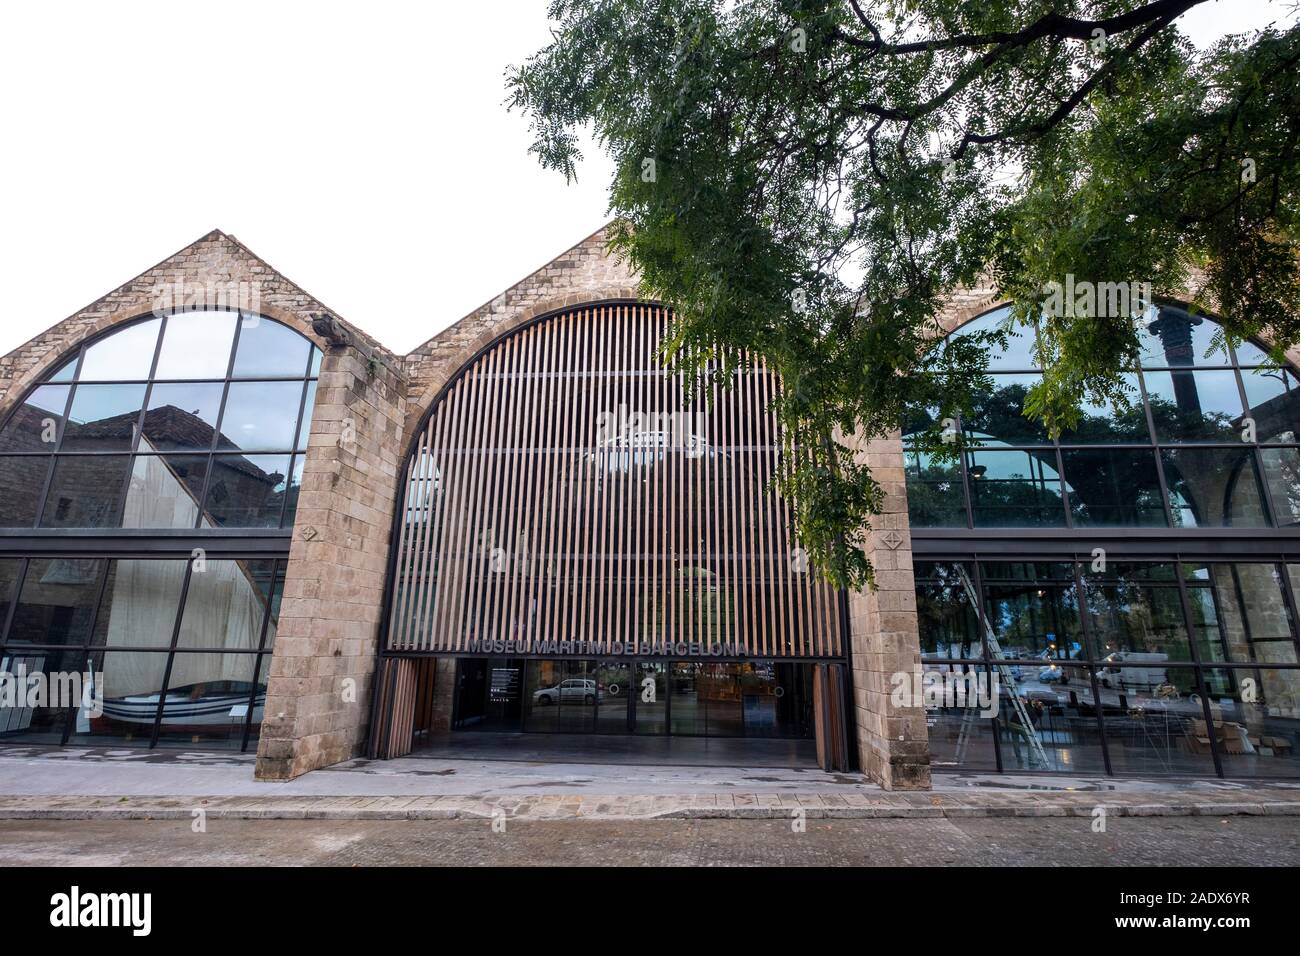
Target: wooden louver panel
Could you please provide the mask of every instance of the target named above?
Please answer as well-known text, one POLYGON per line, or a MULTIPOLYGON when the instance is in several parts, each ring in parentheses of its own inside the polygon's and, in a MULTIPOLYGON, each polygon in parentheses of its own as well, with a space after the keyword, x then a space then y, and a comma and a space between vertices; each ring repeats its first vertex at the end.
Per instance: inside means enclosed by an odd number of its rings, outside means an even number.
POLYGON ((556 653, 558 642, 582 642, 581 654, 631 653, 776 658, 838 657, 843 653, 839 606, 834 588, 814 578, 797 551, 789 507, 770 487, 781 449, 777 423, 767 409, 778 383, 761 365, 738 373, 733 386, 684 406, 682 373, 661 367, 655 353, 672 317, 656 305, 617 303, 581 307, 528 326, 485 351, 440 397, 408 460, 387 646, 392 651, 556 653))

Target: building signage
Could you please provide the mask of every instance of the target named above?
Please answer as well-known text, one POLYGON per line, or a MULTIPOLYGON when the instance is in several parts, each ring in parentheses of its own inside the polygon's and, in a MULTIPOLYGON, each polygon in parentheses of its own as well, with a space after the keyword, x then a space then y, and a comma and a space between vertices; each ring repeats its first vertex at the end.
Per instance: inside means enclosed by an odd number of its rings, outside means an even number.
POLYGON ((711 644, 660 641, 626 642, 566 641, 526 640, 487 640, 471 639, 465 649, 465 653, 480 654, 530 655, 593 657, 627 656, 644 657, 747 657, 748 653, 743 643, 728 642, 711 644))

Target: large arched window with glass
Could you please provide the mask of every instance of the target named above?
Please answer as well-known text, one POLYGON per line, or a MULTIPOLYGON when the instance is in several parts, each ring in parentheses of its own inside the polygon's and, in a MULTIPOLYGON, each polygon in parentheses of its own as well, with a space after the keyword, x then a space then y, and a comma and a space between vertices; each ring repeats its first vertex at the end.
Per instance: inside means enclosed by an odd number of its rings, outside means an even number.
MULTIPOLYGON (((1138 527, 1209 528, 1300 527, 1300 382, 1293 369, 1276 367, 1261 348, 1246 342, 1231 347, 1215 322, 1174 306, 1150 309, 1138 325, 1142 335, 1141 366, 1124 374, 1130 402, 1126 407, 1085 406, 1078 426, 1053 441, 1041 424, 1021 414, 1026 393, 1041 377, 1028 334, 1021 328, 1011 335, 1007 349, 990 355, 991 391, 976 396, 974 414, 960 423, 966 450, 958 463, 941 464, 908 446, 907 465, 910 520, 918 528, 1138 527)), ((987 330, 1007 320, 1002 308, 958 329, 957 336, 987 330)))
POLYGON ((43 677, 48 687, 77 674, 84 692, 76 702, 50 694, 24 702, 0 718, 0 736, 10 739, 247 747, 256 739, 322 353, 301 333, 266 316, 240 311, 206 310, 147 316, 115 327, 78 348, 26 394, 0 427, 0 668, 43 677))
MULTIPOLYGON (((1054 439, 1022 413, 1026 392, 1040 379, 1029 331, 1017 327, 1006 349, 990 355, 992 389, 975 397, 973 414, 960 422, 963 450, 952 464, 931 460, 904 437, 923 668, 992 691, 982 700, 949 701, 927 712, 933 767, 958 769, 1273 777, 1300 777, 1300 614, 1300 381, 1291 367, 1278 367, 1255 343, 1230 344, 1212 319, 1164 304, 1140 316, 1141 361, 1124 375, 1131 401, 1123 407, 1086 407, 1076 428, 1054 439)), ((1006 321, 1007 311, 999 308, 953 333, 970 334, 1006 321)))

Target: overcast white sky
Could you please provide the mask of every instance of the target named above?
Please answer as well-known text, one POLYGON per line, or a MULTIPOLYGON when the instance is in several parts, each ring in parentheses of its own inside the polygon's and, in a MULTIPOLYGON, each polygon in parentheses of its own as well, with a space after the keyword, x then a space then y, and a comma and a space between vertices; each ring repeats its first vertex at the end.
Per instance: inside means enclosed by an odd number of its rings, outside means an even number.
MULTIPOLYGON (((592 149, 575 186, 544 170, 525 152, 530 141, 524 119, 504 110, 503 70, 547 42, 546 0, 498 0, 490 4, 367 2, 102 2, 6 3, 0 16, 0 190, 0 276, 5 292, 0 330, 1 355, 216 227, 234 235, 289 278, 399 353, 408 351, 598 228, 605 221, 611 164, 592 149)), ((1270 22, 1286 9, 1267 0, 1216 0, 1181 21, 1197 42, 1270 22)))

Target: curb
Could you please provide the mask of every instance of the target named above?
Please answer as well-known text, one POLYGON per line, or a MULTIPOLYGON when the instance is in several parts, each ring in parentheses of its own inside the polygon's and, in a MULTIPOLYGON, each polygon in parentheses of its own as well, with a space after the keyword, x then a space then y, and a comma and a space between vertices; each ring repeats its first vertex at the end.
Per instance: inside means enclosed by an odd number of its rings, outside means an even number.
MULTIPOLYGON (((521 813, 505 807, 394 808, 204 807, 205 815, 213 819, 256 820, 388 821, 491 820, 495 812, 522 822, 564 819, 589 821, 715 819, 748 820, 790 819, 796 810, 802 810, 807 819, 932 819, 1092 817, 1094 806, 1105 806, 1108 815, 1120 817, 1163 817, 1300 816, 1300 802, 1179 803, 1107 804, 1103 801, 1094 805, 974 806, 767 807, 690 807, 641 813, 595 812, 578 807, 530 808, 521 813)), ((131 807, 0 807, 0 820, 136 821, 193 819, 193 809, 147 805, 131 807)))

